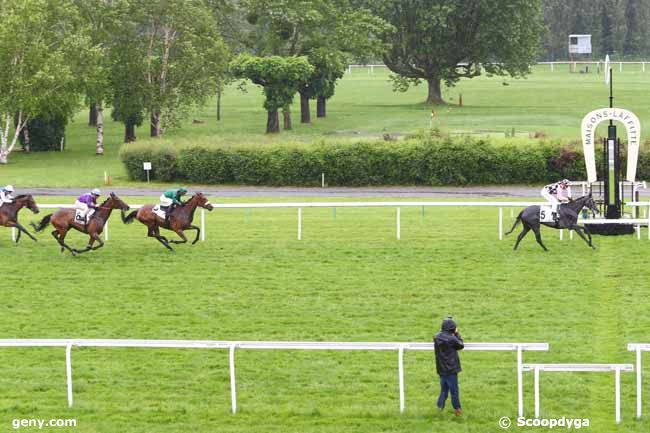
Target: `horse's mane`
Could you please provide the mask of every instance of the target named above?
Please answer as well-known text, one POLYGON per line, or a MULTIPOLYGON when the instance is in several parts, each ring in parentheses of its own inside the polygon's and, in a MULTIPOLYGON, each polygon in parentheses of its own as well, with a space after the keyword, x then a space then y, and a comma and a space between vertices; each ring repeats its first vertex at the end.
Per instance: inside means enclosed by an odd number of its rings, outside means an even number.
POLYGON ((23 194, 16 196, 14 199, 16 200, 26 198, 32 196, 29 194, 23 194))

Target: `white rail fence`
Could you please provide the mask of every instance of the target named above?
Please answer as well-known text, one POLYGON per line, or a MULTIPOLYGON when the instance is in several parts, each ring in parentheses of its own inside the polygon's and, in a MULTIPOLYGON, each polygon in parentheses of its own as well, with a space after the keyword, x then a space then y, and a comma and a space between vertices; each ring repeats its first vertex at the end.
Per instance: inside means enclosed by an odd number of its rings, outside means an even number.
MULTIPOLYGON (((537 65, 548 65, 553 73, 555 66, 566 65, 570 65, 574 71, 578 65, 588 65, 600 67, 602 69, 604 66, 604 61, 600 60, 587 60, 585 61, 567 61, 537 62, 537 65)), ((369 64, 365 65, 361 64, 357 64, 353 65, 348 65, 346 72, 348 75, 352 74, 353 69, 367 69, 369 75, 374 75, 375 68, 382 69, 387 69, 386 64, 369 64)), ((639 65, 641 72, 645 72, 648 61, 614 61, 609 63, 613 67, 618 64, 619 72, 623 72, 623 65, 639 65)))
POLYGON ((620 388, 620 372, 633 372, 634 368, 632 364, 524 364, 522 367, 523 371, 530 372, 534 372, 534 387, 535 409, 535 418, 539 418, 540 409, 539 392, 540 372, 615 372, 615 421, 618 425, 621 421, 620 388))
MULTIPOLYGON (((235 349, 250 350, 334 350, 357 351, 396 351, 398 355, 398 369, 400 412, 405 411, 405 385, 404 352, 409 351, 434 351, 434 343, 394 342, 309 342, 275 341, 227 341, 205 340, 136 340, 114 339, 1 339, 0 347, 64 347, 66 356, 66 377, 68 406, 73 407, 73 390, 72 347, 147 348, 223 349, 229 350, 229 365, 232 414, 237 412, 237 403, 235 359, 235 349)), ((516 367, 517 371, 518 403, 518 416, 523 416, 523 351, 549 351, 548 343, 466 343, 464 351, 508 351, 517 353, 516 367)))
MULTIPOLYGON (((427 201, 423 202, 396 201, 392 202, 309 202, 287 203, 247 203, 213 204, 215 209, 258 209, 297 208, 297 239, 302 241, 303 217, 302 212, 303 208, 339 208, 392 207, 396 209, 396 218, 395 227, 397 240, 401 240, 401 230, 402 226, 401 207, 421 207, 424 211, 424 207, 493 207, 498 208, 498 239, 503 241, 504 227, 504 220, 503 209, 548 204, 544 202, 467 202, 449 201, 441 202, 427 201)), ((650 202, 630 202, 625 205, 646 208, 646 218, 612 220, 608 219, 600 219, 578 220, 579 223, 588 222, 592 224, 632 224, 637 226, 637 238, 641 239, 641 226, 650 226, 650 202)), ((201 240, 205 241, 206 237, 205 222, 206 216, 205 209, 200 209, 200 216, 201 240)), ((46 209, 73 208, 73 205, 43 204, 38 208, 46 209)), ((108 221, 104 228, 104 239, 108 241, 108 221)), ((12 227, 12 240, 16 240, 16 230, 12 227)), ((130 205, 131 209, 139 209, 143 205, 130 205)), ((559 230, 559 239, 563 240, 563 230, 559 230)), ((573 239, 573 232, 570 230, 570 238, 573 239)), ((648 238, 650 241, 650 229, 648 229, 648 238)), ((510 217, 514 217, 512 211, 510 217)))
POLYGON ((640 419, 642 415, 642 352, 650 352, 650 344, 645 343, 632 343, 628 345, 628 351, 635 352, 636 358, 636 408, 637 418, 640 419))

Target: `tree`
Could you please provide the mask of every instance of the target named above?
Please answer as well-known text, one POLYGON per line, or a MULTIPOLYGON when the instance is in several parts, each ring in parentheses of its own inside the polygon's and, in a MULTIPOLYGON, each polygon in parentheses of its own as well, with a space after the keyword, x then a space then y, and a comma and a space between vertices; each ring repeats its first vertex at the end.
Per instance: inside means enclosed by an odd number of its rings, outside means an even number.
POLYGON ((623 48, 623 54, 627 56, 640 55, 642 44, 642 36, 639 21, 639 16, 640 14, 638 0, 628 0, 625 11, 626 30, 623 48))
POLYGON ((391 47, 384 56, 384 62, 393 73, 398 87, 403 90, 423 79, 428 83, 428 94, 426 102, 430 104, 444 104, 441 93, 441 80, 451 87, 462 78, 472 78, 481 74, 483 70, 489 74, 521 77, 529 72, 530 65, 536 61, 543 25, 539 0, 513 0, 506 2, 495 0, 475 0, 470 2, 457 0, 385 0, 369 2, 377 13, 395 27, 396 31, 386 38, 391 47))
POLYGON ((4 0, 0 12, 0 109, 4 122, 0 122, 0 163, 6 164, 21 132, 29 120, 38 115, 44 114, 53 117, 68 117, 76 110, 83 88, 78 77, 87 74, 87 65, 93 62, 92 57, 98 53, 92 46, 75 7, 69 0, 4 0), (15 113, 16 117, 15 128, 11 126, 15 113), (13 129, 13 138, 9 137, 9 130, 13 129))
POLYGON ((615 24, 611 8, 612 4, 608 5, 608 1, 604 1, 601 6, 601 48, 604 54, 613 54, 615 50, 614 47, 614 40, 615 24))
POLYGON ((286 110, 291 104, 300 84, 306 81, 314 71, 314 67, 310 65, 306 57, 282 57, 278 56, 262 57, 256 57, 246 54, 241 54, 230 63, 230 70, 234 77, 248 79, 255 84, 262 86, 265 96, 264 108, 268 111, 266 133, 279 133, 278 109, 286 110))
POLYGON ((367 8, 361 7, 352 0, 307 0, 297 1, 275 0, 245 0, 248 21, 253 27, 250 47, 255 53, 288 56, 307 56, 315 69, 313 75, 298 88, 301 95, 301 123, 310 123, 309 99, 318 98, 320 118, 325 116, 325 101, 334 94, 336 81, 342 77, 345 69, 345 56, 373 55, 383 50, 385 46, 381 39, 381 35, 392 28, 384 20, 372 14, 367 8))

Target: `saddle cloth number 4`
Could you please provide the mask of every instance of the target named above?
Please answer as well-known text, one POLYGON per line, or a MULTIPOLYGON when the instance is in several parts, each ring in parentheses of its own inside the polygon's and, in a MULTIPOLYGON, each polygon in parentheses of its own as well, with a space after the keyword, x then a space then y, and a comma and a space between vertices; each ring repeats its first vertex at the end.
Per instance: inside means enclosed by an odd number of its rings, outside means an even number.
POLYGON ((549 205, 541 205, 540 208, 539 219, 540 217, 540 222, 554 222, 554 219, 552 213, 552 207, 549 205))

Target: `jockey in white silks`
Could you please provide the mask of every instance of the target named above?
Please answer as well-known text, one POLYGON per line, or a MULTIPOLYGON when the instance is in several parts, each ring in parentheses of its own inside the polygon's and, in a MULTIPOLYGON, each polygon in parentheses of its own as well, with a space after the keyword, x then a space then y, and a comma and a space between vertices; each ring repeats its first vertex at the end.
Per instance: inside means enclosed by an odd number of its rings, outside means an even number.
POLYGON ((569 183, 569 179, 563 179, 562 181, 547 185, 543 187, 541 191, 541 195, 550 203, 552 209, 552 213, 555 219, 557 219, 557 215, 558 205, 561 203, 567 203, 570 199, 568 193, 569 183))
POLYGON ((12 185, 8 185, 1 189, 0 190, 0 208, 3 204, 8 203, 13 203, 14 198, 13 193, 14 193, 14 189, 12 185))

